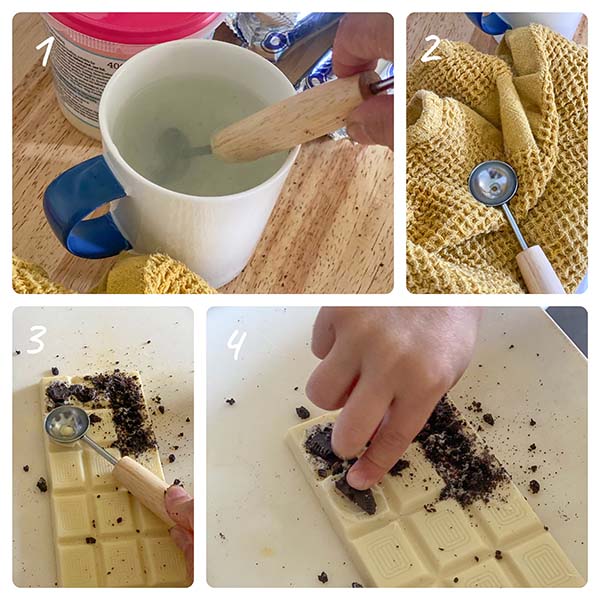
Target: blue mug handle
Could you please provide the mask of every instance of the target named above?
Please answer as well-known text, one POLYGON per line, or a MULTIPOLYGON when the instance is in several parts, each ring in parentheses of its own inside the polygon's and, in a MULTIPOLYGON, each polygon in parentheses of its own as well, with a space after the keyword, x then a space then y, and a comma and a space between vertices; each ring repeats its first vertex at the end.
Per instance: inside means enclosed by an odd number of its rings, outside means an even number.
POLYGON ((482 12, 477 13, 469 12, 465 14, 474 24, 487 34, 494 35, 502 35, 506 30, 511 29, 510 24, 505 21, 496 13, 489 13, 484 16, 482 12))
POLYGON ((113 174, 102 155, 97 156, 67 170, 51 182, 44 194, 44 210, 48 221, 54 233, 66 249, 76 256, 93 259, 110 257, 132 248, 128 240, 121 234, 110 213, 93 219, 84 220, 87 215, 108 202, 126 196, 125 191, 113 174))

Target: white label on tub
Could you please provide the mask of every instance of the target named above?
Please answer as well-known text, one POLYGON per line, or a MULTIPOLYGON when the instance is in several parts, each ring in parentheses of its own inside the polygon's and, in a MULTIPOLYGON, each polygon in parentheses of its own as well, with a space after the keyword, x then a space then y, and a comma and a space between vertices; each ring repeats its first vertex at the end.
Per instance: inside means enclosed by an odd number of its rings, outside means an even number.
POLYGON ((55 37, 51 60, 57 94, 64 107, 75 116, 87 124, 98 128, 98 110, 100 98, 105 86, 112 75, 125 61, 121 59, 101 55, 87 50, 70 42, 50 28, 51 32, 55 37))

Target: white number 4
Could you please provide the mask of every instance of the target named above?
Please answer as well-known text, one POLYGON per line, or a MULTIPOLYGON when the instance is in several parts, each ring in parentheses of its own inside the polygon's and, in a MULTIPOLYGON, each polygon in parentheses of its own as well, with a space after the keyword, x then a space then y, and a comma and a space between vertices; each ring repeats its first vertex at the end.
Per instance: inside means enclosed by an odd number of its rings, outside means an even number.
POLYGON ((440 56, 436 56, 432 54, 439 45, 441 41, 439 37, 435 35, 430 35, 425 38, 425 41, 432 41, 434 42, 430 48, 423 55, 420 60, 424 63, 437 60, 441 60, 443 58, 440 56))
POLYGON ((234 350, 234 360, 237 362, 241 348, 247 336, 247 332, 244 331, 237 342, 235 340, 239 333, 239 330, 236 329, 232 334, 229 339, 227 343, 227 348, 234 350))
POLYGON ((44 347, 44 342, 40 338, 47 333, 47 328, 41 325, 35 325, 30 328, 31 333, 36 333, 30 339, 30 343, 38 344, 38 348, 27 350, 27 354, 37 354, 43 351, 44 347))

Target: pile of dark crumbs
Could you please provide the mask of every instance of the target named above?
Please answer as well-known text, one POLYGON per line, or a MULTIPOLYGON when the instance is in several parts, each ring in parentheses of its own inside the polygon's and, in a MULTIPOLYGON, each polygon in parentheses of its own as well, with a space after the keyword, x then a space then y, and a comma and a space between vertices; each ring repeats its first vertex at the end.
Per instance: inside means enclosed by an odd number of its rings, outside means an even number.
MULTIPOLYGON (((444 396, 433 411, 425 426, 415 439, 422 449, 425 456, 432 464, 445 483, 438 500, 455 499, 464 509, 479 499, 487 503, 500 483, 510 480, 509 475, 502 466, 471 430, 454 405, 444 396)), ((320 477, 334 476, 336 489, 370 516, 376 512, 376 502, 372 490, 356 490, 347 483, 346 474, 348 470, 357 459, 340 460, 333 451, 331 443, 333 424, 327 423, 322 425, 316 425, 308 430, 304 446, 307 452, 315 459, 318 473, 320 477)), ((410 466, 410 462, 401 458, 389 471, 390 475, 401 476, 410 466)))
POLYGON ((156 440, 150 426, 150 422, 138 378, 115 369, 114 373, 104 373, 83 377, 87 384, 69 384, 59 381, 52 382, 46 389, 49 411, 57 406, 77 402, 92 410, 107 408, 112 410, 117 439, 112 445, 120 451, 121 455, 137 457, 149 449, 157 447, 156 440))

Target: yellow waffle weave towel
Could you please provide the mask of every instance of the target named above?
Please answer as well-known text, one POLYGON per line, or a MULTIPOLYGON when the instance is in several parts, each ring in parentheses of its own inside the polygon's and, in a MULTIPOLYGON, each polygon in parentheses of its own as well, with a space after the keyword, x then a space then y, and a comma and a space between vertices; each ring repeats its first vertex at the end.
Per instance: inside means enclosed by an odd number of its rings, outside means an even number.
MULTIPOLYGON (((137 255, 130 253, 123 253, 102 281, 92 292, 97 293, 122 294, 213 294, 217 292, 200 277, 192 272, 183 264, 163 254, 137 255)), ((37 294, 41 293, 50 294, 73 293, 72 291, 52 282, 43 268, 13 256, 13 286, 16 292, 21 293, 37 294)))
POLYGON ((470 171, 481 162, 494 159, 507 161, 518 172, 519 190, 509 204, 529 245, 541 245, 567 292, 573 292, 587 270, 587 49, 571 42, 539 24, 506 32, 495 56, 480 53, 466 43, 443 41, 435 52, 443 59, 424 63, 418 61, 410 68, 407 85, 407 286, 412 293, 526 293, 516 262, 520 247, 501 210, 483 206, 470 196, 467 184, 470 171))

